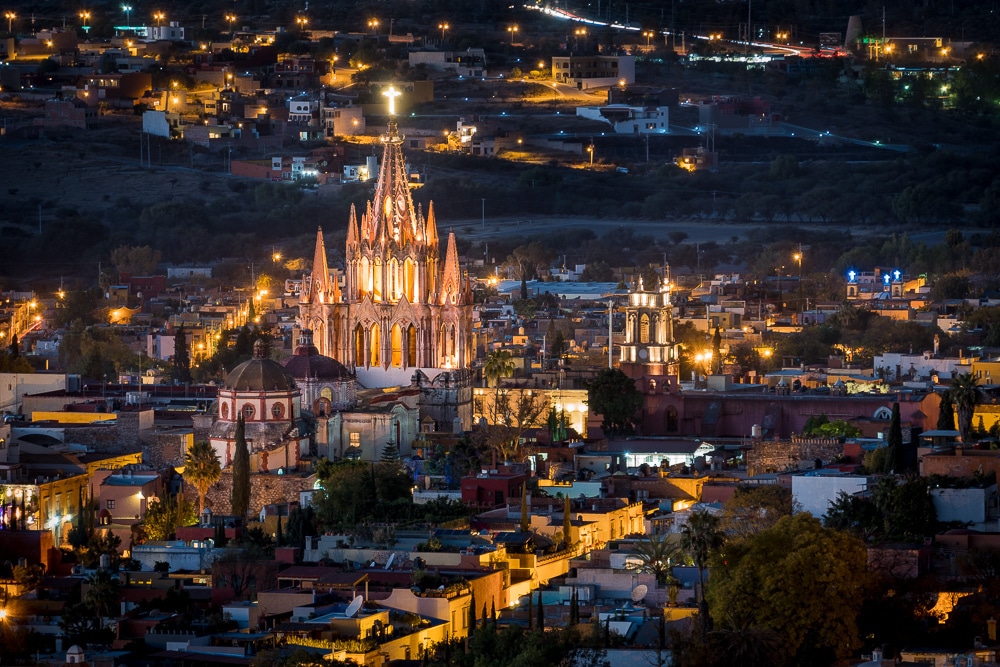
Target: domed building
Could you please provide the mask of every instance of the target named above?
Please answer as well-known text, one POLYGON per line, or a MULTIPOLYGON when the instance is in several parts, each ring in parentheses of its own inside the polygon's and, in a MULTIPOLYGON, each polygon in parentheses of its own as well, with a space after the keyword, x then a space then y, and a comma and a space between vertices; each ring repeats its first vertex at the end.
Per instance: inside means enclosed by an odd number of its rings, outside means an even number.
POLYGON ((218 419, 211 428, 209 440, 224 467, 229 467, 233 461, 237 416, 242 413, 245 424, 245 434, 251 455, 251 473, 279 473, 297 469, 299 460, 309 454, 311 431, 301 413, 301 393, 292 375, 280 364, 266 357, 263 341, 258 340, 254 346, 254 357, 232 369, 218 393, 218 419))
POLYGON ((301 408, 315 419, 315 436, 317 452, 333 460, 348 458, 378 460, 390 445, 401 456, 408 456, 412 453, 411 444, 418 432, 418 404, 419 392, 409 388, 394 391, 378 390, 359 390, 355 376, 343 364, 332 358, 321 354, 313 343, 312 330, 305 329, 300 332, 299 343, 292 355, 281 362, 286 370, 293 378, 301 393, 301 408))
POLYGON ((313 342, 313 332, 307 328, 300 332, 299 342, 292 355, 281 362, 287 373, 293 377, 301 393, 301 407, 319 417, 329 416, 334 411, 340 411, 352 408, 356 403, 357 384, 353 374, 342 364, 333 358, 321 354, 313 342))

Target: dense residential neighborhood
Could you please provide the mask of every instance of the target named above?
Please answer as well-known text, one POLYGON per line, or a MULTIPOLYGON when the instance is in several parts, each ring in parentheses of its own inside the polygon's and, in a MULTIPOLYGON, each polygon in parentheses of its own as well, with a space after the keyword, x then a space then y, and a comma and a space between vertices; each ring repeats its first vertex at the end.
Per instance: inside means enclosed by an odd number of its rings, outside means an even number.
POLYGON ((791 30, 766 2, 575 8, 561 3, 472 8, 376 6, 348 9, 247 2, 221 8, 99 6, 59 14, 18 6, 4 11, 0 47, 0 145, 7 155, 0 206, 0 665, 439 665, 443 666, 1000 665, 1000 494, 1000 298, 997 178, 988 135, 995 122, 995 50, 989 21, 973 31, 975 8, 959 0, 915 19, 906 7, 825 9, 802 2, 791 30))

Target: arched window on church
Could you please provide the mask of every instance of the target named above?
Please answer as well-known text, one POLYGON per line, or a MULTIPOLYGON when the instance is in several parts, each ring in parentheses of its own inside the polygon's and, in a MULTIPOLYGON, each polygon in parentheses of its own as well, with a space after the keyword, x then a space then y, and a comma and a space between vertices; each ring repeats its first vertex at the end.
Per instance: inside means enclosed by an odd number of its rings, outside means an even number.
POLYGON ((275 403, 272 407, 272 411, 271 409, 273 419, 278 420, 283 420, 285 412, 283 403, 275 403))
POLYGON ((372 268, 370 263, 368 257, 362 257, 360 264, 359 289, 358 298, 359 300, 363 299, 366 295, 370 295, 372 290, 372 268))
POLYGON ((245 403, 242 408, 244 420, 249 421, 253 419, 255 413, 255 409, 253 405, 249 403, 245 403))
POLYGON ((409 257, 404 260, 403 267, 403 289, 406 297, 409 303, 415 303, 414 292, 415 288, 414 263, 409 257))
POLYGON ((365 353, 365 330, 360 324, 355 328, 354 337, 355 338, 354 361, 355 365, 363 366, 367 357, 365 353))
POLYGON ((406 363, 407 367, 417 367, 417 332, 414 326, 412 324, 407 328, 406 339, 407 348, 406 363))
POLYGON ((392 258, 389 265, 389 279, 390 283, 388 291, 388 299, 394 302, 398 301, 401 293, 401 288, 399 272, 399 263, 396 258, 392 258))
POLYGON ((657 384, 655 379, 650 379, 649 382, 649 393, 655 393, 656 391, 657 384))
POLYGON ((644 344, 648 344, 650 341, 649 335, 650 331, 650 320, 648 314, 642 314, 640 321, 640 343, 644 344))
POLYGON ((228 403, 223 403, 221 407, 221 415, 223 420, 229 420, 229 407, 228 403))
POLYGON ((382 301, 383 295, 383 265, 380 258, 376 258, 374 263, 372 295, 372 299, 377 302, 382 301))
POLYGON ((391 366, 396 367, 402 367, 403 333, 399 323, 393 325, 390 333, 391 343, 391 366))
POLYGON ((666 428, 667 432, 678 432, 678 412, 675 406, 668 406, 666 413, 666 428))
POLYGON ((381 346, 379 325, 377 323, 372 325, 369 331, 370 337, 370 358, 369 367, 375 367, 380 365, 380 344, 381 346))

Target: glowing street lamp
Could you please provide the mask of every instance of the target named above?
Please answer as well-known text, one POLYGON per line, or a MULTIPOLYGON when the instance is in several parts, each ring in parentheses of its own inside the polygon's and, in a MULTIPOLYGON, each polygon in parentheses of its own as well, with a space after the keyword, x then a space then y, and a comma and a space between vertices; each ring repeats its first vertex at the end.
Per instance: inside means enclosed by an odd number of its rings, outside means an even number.
POLYGON ((234 24, 238 17, 234 14, 227 14, 225 17, 230 24, 231 37, 234 33, 234 24))
POLYGON ((161 11, 156 11, 158 12, 154 12, 153 17, 157 23, 157 27, 161 27, 161 22, 166 18, 165 14, 161 11))
POLYGON ((122 11, 126 13, 127 23, 127 27, 130 27, 130 16, 132 9, 133 11, 133 6, 129 4, 123 4, 121 7, 122 11))
POLYGON ((646 39, 647 43, 647 50, 650 46, 650 41, 653 36, 655 36, 654 32, 650 30, 651 31, 645 31, 644 30, 643 35, 646 39))
POLYGON ((16 18, 16 14, 11 11, 6 11, 4 14, 4 18, 8 19, 8 33, 12 33, 12 21, 16 18))
POLYGON ((801 251, 800 251, 793 254, 793 259, 796 261, 798 269, 798 274, 801 278, 802 259, 802 255, 801 251))
POLYGON ((308 23, 308 18, 303 16, 296 17, 296 22, 298 25, 300 31, 304 31, 306 26, 308 23))
POLYGON ((591 169, 593 165, 594 153, 594 146, 592 142, 586 149, 586 150, 589 154, 589 159, 591 169))
POLYGON ((374 18, 368 20, 367 24, 370 30, 371 29, 373 34, 377 34, 377 30, 379 25, 379 21, 374 18))
POLYGON ((515 33, 517 33, 519 29, 517 25, 512 25, 507 27, 507 30, 510 34, 511 42, 510 42, 512 46, 514 43, 514 39, 515 33))
POLYGON ((441 42, 443 45, 445 38, 445 31, 450 29, 450 25, 446 22, 444 22, 439 24, 438 28, 441 30, 441 42))
POLYGON ((89 33, 90 26, 89 21, 91 17, 91 12, 84 10, 79 13, 81 21, 81 26, 85 33, 89 33))

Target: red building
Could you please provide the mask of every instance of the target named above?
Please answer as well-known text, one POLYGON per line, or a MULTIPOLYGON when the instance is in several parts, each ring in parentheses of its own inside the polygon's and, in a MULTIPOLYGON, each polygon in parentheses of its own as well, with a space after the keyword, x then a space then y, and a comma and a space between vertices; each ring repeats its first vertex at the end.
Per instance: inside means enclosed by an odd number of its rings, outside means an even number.
POLYGON ((525 474, 494 471, 489 471, 473 476, 463 477, 461 483, 461 498, 465 504, 479 508, 486 508, 493 509, 505 505, 508 498, 520 498, 527 478, 525 474))

